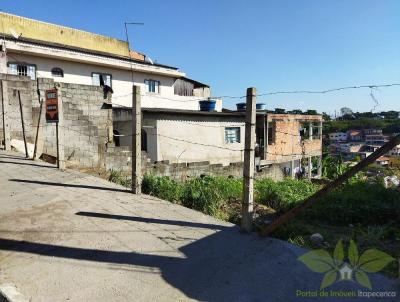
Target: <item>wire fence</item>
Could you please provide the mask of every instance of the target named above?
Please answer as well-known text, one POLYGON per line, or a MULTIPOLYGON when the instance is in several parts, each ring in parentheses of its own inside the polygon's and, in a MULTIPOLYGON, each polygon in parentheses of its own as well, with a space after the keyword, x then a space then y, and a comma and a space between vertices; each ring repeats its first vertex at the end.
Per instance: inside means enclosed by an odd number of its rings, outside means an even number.
MULTIPOLYGON (((85 138, 83 143, 90 142, 99 138, 95 131, 91 131, 92 121, 98 118, 90 115, 90 109, 86 112, 88 129, 78 129, 85 126, 83 124, 76 126, 68 126, 64 124, 58 125, 59 129, 64 135, 64 143, 58 144, 63 148, 67 149, 70 151, 79 153, 85 150, 84 146, 72 143, 67 138, 72 136, 85 138)), ((308 155, 305 141, 297 128, 290 131, 281 131, 275 128, 274 133, 283 135, 285 140, 290 140, 291 148, 291 152, 286 152, 270 151, 265 141, 263 147, 264 156, 278 156, 282 157, 289 156, 297 156, 302 159, 308 155)), ((216 151, 216 149, 243 153, 245 150, 241 142, 241 147, 235 148, 224 145, 226 144, 208 143, 193 139, 178 137, 172 133, 168 135, 159 133, 153 133, 147 132, 147 136, 151 137, 164 138, 175 143, 174 147, 182 149, 184 144, 194 145, 209 148, 216 151)), ((282 94, 324 94, 353 89, 370 89, 387 88, 396 86, 400 86, 397 82, 390 84, 350 86, 317 91, 309 90, 277 91, 257 94, 258 97, 264 96, 282 94)), ((237 127, 238 123, 222 123, 215 125, 204 122, 183 121, 186 125, 190 125, 198 127, 221 129, 225 127, 237 127)), ((199 98, 180 100, 152 94, 151 98, 183 102, 204 100, 204 98, 199 98)), ((38 125, 34 125, 31 121, 25 123, 25 127, 31 131, 35 138, 38 125)), ((50 125, 43 120, 43 112, 42 117, 39 134, 46 129, 52 131, 50 125)), ((44 135, 43 140, 43 145, 54 145, 54 138, 44 135)), ((232 98, 241 99, 247 96, 236 96, 224 95, 216 98, 232 98)), ((123 134, 113 134, 114 137, 132 137, 132 133, 125 133, 123 134)), ((314 129, 318 129, 319 135, 320 139, 322 135, 320 126, 310 126, 314 129)), ((113 100, 122 97, 131 96, 134 94, 130 93, 122 96, 113 96, 113 100)), ((3 116, 9 119, 8 112, 3 112, 3 116)), ((84 114, 84 104, 82 104, 82 114, 84 114)), ((145 93, 140 96, 147 96, 145 93)), ((102 139, 106 140, 106 136, 102 139)), ((43 97, 40 101, 43 102, 43 97)))

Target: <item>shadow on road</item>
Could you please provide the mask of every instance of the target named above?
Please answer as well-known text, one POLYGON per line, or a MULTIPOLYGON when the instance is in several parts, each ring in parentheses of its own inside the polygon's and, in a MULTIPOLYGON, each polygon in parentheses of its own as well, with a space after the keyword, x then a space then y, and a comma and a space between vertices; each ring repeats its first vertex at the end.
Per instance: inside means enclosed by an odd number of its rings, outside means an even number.
MULTIPOLYGON (((0 238, 0 250, 33 254, 51 257, 94 262, 147 267, 159 269, 162 276, 167 283, 183 292, 188 298, 204 301, 272 301, 276 302, 309 301, 296 296, 296 290, 309 291, 318 290, 321 282, 322 276, 309 270, 296 259, 305 251, 278 240, 260 239, 255 235, 240 234, 237 227, 231 227, 217 232, 179 248, 185 257, 175 257, 151 254, 143 254, 132 251, 117 251, 65 246, 35 242, 31 242, 0 238)), ((338 290, 356 290, 360 288, 353 282, 340 282, 331 289, 338 290)), ((393 290, 392 286, 387 280, 377 279, 371 276, 376 289, 383 290, 384 288, 393 290)), ((313 301, 341 301, 341 299, 324 298, 313 298, 313 301)), ((346 301, 359 301, 359 299, 346 298, 346 301)), ((390 298, 386 301, 395 301, 390 298)))
POLYGON ((6 161, 0 159, 0 164, 2 163, 9 164, 22 165, 38 167, 43 168, 49 168, 53 169, 57 167, 55 166, 50 166, 37 164, 24 162, 20 162, 6 161))
POLYGON ((130 216, 101 213, 91 212, 86 212, 82 211, 76 213, 76 215, 83 216, 110 219, 123 220, 141 222, 147 223, 162 224, 181 226, 192 227, 197 228, 216 229, 220 230, 230 228, 222 225, 210 224, 206 224, 186 221, 168 220, 150 218, 130 216))
POLYGON ((17 182, 22 183, 26 183, 42 185, 51 186, 69 187, 76 188, 89 189, 100 190, 118 192, 126 192, 124 193, 130 192, 129 190, 114 188, 103 187, 87 185, 73 184, 59 183, 43 181, 30 180, 22 179, 9 179, 9 181, 17 182))

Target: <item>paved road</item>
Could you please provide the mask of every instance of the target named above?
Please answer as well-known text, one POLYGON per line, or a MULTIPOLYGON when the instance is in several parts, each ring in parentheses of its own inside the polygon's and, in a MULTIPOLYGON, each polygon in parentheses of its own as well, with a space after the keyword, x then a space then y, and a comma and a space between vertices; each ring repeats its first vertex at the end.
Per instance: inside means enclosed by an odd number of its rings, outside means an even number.
MULTIPOLYGON (((100 179, 73 171, 60 172, 51 165, 23 159, 18 153, 0 151, 0 284, 12 284, 27 298, 36 301, 183 301, 191 300, 212 301, 311 301, 296 297, 296 290, 318 290, 323 275, 313 273, 296 259, 306 251, 281 241, 269 239, 261 239, 255 235, 241 234, 235 226, 174 204, 145 195, 137 196, 125 192, 123 188, 100 179)), ((398 290, 397 283, 378 275, 371 277, 375 290, 398 290)), ((342 283, 331 288, 344 290, 359 289, 355 285, 342 283)), ((312 301, 344 301, 340 298, 312 298, 312 301)), ((373 299, 346 299, 345 301, 370 301, 373 299)))

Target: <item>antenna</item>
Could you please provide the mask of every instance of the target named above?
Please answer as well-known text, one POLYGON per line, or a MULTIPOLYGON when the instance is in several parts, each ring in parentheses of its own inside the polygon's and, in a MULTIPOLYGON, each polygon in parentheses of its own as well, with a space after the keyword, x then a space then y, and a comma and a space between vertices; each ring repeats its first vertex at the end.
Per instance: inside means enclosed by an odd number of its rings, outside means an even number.
POLYGON ((126 40, 128 48, 128 52, 130 61, 131 77, 132 82, 133 84, 133 71, 132 62, 132 58, 130 50, 130 44, 129 42, 128 27, 126 26, 131 25, 144 25, 144 23, 140 22, 125 22, 124 24, 125 28, 126 40))
POLYGON ((154 64, 151 58, 147 56, 145 57, 145 61, 153 65, 154 64))

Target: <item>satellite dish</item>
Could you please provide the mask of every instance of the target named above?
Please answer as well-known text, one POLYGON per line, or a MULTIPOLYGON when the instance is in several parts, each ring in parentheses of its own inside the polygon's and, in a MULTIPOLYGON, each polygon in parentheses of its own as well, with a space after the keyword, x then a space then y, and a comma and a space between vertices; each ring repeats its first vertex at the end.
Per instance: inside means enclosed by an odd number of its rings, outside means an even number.
POLYGON ((21 37, 22 33, 21 33, 18 35, 16 31, 12 28, 10 28, 10 32, 15 39, 19 39, 21 37))
POLYGON ((146 56, 145 59, 145 61, 153 65, 154 64, 150 57, 146 56))

